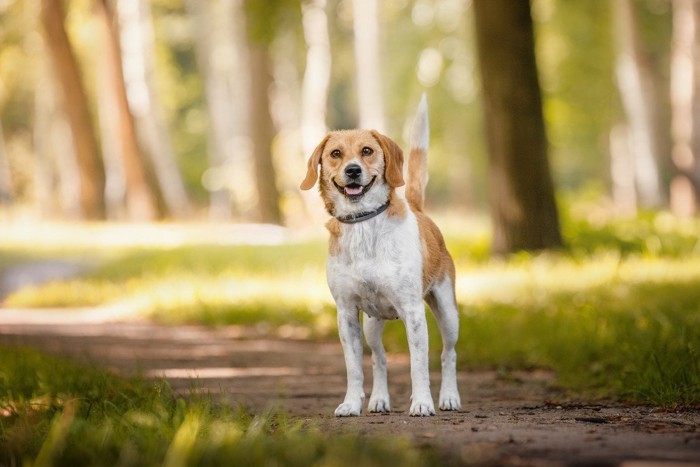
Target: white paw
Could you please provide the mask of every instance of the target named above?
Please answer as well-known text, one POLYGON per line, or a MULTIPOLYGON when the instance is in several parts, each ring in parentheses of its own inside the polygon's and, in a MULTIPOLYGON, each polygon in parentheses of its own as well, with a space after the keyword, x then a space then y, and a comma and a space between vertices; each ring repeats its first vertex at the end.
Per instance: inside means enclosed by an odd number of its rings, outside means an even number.
POLYGON ((390 412, 390 403, 388 395, 380 396, 375 397, 373 394, 370 398, 368 405, 368 411, 372 413, 386 413, 390 412))
POLYGON ((440 410, 447 411, 456 411, 461 409, 461 404, 459 395, 454 393, 447 393, 445 394, 440 394, 439 402, 439 406, 440 410))
POLYGON ((410 408, 409 415, 412 416, 428 416, 435 415, 435 411, 433 401, 429 399, 421 401, 422 400, 413 400, 410 408))
POLYGON ((359 416, 361 412, 361 404, 344 402, 337 407, 335 411, 335 417, 359 416))

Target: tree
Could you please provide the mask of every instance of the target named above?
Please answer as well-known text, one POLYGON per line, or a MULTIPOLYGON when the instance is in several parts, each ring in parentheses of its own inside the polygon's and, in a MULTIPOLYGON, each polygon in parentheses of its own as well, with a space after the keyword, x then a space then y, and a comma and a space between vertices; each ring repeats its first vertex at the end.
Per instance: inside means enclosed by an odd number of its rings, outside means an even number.
POLYGON ((64 12, 61 0, 41 0, 41 19, 46 37, 46 41, 57 77, 63 92, 63 107, 68 119, 72 135, 78 167, 80 184, 80 202, 83 216, 92 220, 104 219, 106 214, 104 197, 105 183, 104 166, 99 154, 97 142, 93 128, 87 98, 78 64, 64 26, 64 12))
POLYGON ((270 2, 260 2, 248 0, 246 4, 247 30, 247 38, 249 65, 248 70, 250 75, 249 130, 251 137, 259 215, 262 222, 278 224, 282 223, 282 214, 280 208, 280 196, 276 180, 276 173, 272 156, 272 141, 276 133, 270 110, 270 89, 273 83, 272 68, 270 48, 286 8, 291 4, 290 0, 277 0, 270 2))
POLYGON ((656 97, 654 79, 649 60, 642 48, 637 17, 632 0, 612 0, 617 55, 616 64, 616 74, 618 89, 626 116, 626 128, 628 145, 631 157, 638 202, 645 207, 659 207, 664 201, 658 164, 660 147, 659 134, 656 130, 658 119, 658 103, 656 97))
MULTIPOLYGON (((302 5, 302 22, 305 42, 307 47, 306 64, 303 79, 301 101, 301 138, 302 156, 304 160, 309 157, 318 143, 325 135, 328 130, 326 122, 328 97, 331 78, 331 65, 332 59, 328 23, 328 17, 326 12, 327 4, 326 0, 303 0, 302 5)), ((316 192, 302 191, 301 195, 308 213, 311 218, 324 214, 322 201, 316 192)))
POLYGON ((304 36, 307 47, 306 62, 302 88, 301 119, 302 147, 305 157, 308 157, 327 131, 326 120, 326 111, 331 73, 331 51, 326 10, 326 0, 305 0, 302 4, 302 15, 304 36))
POLYGON ((141 152, 137 138, 134 121, 128 103, 122 69, 118 30, 113 13, 106 0, 97 0, 97 16, 100 26, 102 46, 98 66, 101 74, 98 104, 101 110, 101 117, 103 129, 103 140, 111 144, 105 144, 105 159, 107 159, 108 149, 114 150, 121 164, 125 188, 126 207, 129 218, 133 220, 152 220, 158 216, 158 196, 153 194, 159 192, 152 173, 149 178, 149 171, 141 152))
POLYGON ((529 2, 506 0, 474 0, 474 9, 477 44, 481 75, 486 132, 490 159, 490 199, 494 233, 492 249, 495 254, 504 254, 520 250, 533 250, 557 247, 562 245, 559 223, 548 159, 540 90, 535 59, 533 26, 529 2))
POLYGON ((134 118, 139 139, 141 146, 148 156, 153 167, 162 195, 159 208, 162 212, 168 212, 176 218, 186 218, 191 211, 189 200, 175 159, 175 155, 166 126, 160 101, 154 82, 155 75, 154 38, 150 3, 145 0, 120 0, 117 4, 117 11, 119 22, 123 69, 129 107, 134 118))
POLYGON ((358 125, 362 128, 372 128, 381 131, 385 131, 381 82, 381 64, 379 47, 378 0, 353 0, 353 16, 354 46, 360 121, 358 125))
POLYGON ((12 180, 5 145, 3 129, 0 123, 0 207, 11 203, 13 198, 12 180))
POLYGON ((244 70, 249 66, 246 59, 243 3, 239 0, 215 0, 203 2, 199 0, 187 0, 185 6, 193 17, 197 62, 204 81, 206 104, 210 123, 207 138, 209 161, 208 173, 216 183, 205 184, 210 193, 209 216, 215 220, 229 220, 234 210, 238 215, 243 210, 240 201, 240 194, 248 178, 247 167, 251 165, 247 142, 248 90, 248 77, 244 70))
POLYGON ((672 161, 675 171, 671 185, 671 208, 678 214, 687 216, 697 212, 700 205, 700 3, 694 0, 674 0, 672 4, 673 8, 673 38, 671 54, 671 102, 672 108, 671 131, 673 142, 672 161))
POLYGON ((275 134, 275 130, 270 111, 269 91, 272 84, 272 75, 269 51, 266 45, 252 40, 249 44, 250 94, 251 102, 249 107, 250 113, 250 132, 252 144, 255 177, 258 196, 258 205, 260 220, 266 223, 281 224, 282 217, 279 205, 280 197, 276 182, 276 174, 272 157, 272 141, 275 134))

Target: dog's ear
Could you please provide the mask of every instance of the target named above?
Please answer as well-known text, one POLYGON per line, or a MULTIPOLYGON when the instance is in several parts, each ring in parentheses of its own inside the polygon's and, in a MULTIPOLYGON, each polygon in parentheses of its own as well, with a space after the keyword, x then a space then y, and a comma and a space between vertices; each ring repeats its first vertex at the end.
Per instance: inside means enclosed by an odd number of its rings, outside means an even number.
POLYGON ((395 142, 390 138, 380 133, 375 130, 371 130, 371 134, 378 142, 385 156, 385 179, 390 186, 396 188, 404 185, 405 184, 403 176, 403 152, 396 142, 395 142))
POLYGON ((308 190, 312 188, 318 178, 318 167, 320 163, 322 154, 330 135, 327 135, 316 148, 313 152, 308 161, 308 167, 306 176, 300 186, 300 190, 308 190))

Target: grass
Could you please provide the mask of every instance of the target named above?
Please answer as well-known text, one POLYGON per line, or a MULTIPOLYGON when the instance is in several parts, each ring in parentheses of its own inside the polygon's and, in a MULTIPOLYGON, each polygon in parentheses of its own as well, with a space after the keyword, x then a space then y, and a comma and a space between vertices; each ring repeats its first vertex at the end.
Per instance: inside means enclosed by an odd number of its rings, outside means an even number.
MULTIPOLYGON (((520 254, 504 260, 488 260, 488 231, 482 228, 464 228, 464 223, 444 229, 458 269, 457 293, 461 311, 459 361, 461 368, 497 368, 501 370, 544 368, 556 371, 559 384, 584 397, 601 397, 666 406, 700 406, 700 270, 700 221, 680 220, 666 213, 644 214, 634 219, 612 219, 590 209, 580 213, 573 209, 563 225, 569 250, 551 254, 520 254)), ((336 338, 335 311, 324 276, 325 240, 267 246, 189 244, 164 248, 136 246, 94 250, 102 265, 83 277, 21 290, 8 297, 9 306, 58 306, 97 305, 122 301, 157 320, 169 323, 198 323, 212 325, 258 325, 273 331, 292 325, 302 329, 307 337, 336 338)), ((389 350, 406 351, 405 333, 399 322, 388 324, 385 341, 389 350)), ((434 362, 439 362, 440 340, 431 319, 431 351, 434 362)), ((82 257, 94 257, 89 252, 81 251, 82 257)), ((6 253, 17 256, 17 247, 6 253)))
POLYGON ((383 439, 325 433, 298 420, 270 412, 254 416, 216 404, 206 397, 192 395, 187 398, 177 397, 166 383, 149 383, 133 379, 123 379, 105 371, 46 356, 31 350, 0 347, 0 456, 0 465, 159 465, 174 466, 197 465, 338 465, 387 465, 394 462, 404 465, 428 465, 435 453, 417 450, 401 438, 387 442, 383 439))

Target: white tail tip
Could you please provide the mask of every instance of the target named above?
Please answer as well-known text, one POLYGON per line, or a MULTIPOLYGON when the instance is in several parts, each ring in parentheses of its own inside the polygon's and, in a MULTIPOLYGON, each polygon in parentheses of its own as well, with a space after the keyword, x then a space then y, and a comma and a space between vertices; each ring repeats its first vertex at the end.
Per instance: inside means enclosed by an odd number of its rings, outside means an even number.
POLYGON ((422 95, 418 108, 413 127, 412 133, 411 148, 422 149, 427 152, 429 141, 429 121, 427 99, 425 91, 422 95))

